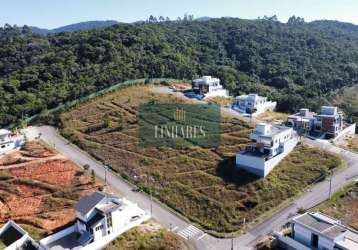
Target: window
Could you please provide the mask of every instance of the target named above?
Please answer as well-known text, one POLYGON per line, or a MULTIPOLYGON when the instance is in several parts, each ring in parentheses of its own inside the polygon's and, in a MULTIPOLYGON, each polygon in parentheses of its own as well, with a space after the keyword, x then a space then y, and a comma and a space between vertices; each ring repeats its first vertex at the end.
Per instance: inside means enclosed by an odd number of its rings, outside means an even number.
POLYGON ((103 229, 103 225, 99 225, 101 226, 97 226, 95 229, 95 231, 99 231, 99 230, 103 229))
POLYGON ((112 219, 112 215, 113 214, 110 213, 106 214, 107 229, 108 228, 112 227, 113 223, 112 219))

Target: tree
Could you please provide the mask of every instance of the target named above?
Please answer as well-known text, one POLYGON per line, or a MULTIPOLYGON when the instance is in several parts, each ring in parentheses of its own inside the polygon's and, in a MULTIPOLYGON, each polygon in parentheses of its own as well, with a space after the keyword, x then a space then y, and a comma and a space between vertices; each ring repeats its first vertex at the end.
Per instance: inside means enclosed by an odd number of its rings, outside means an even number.
POLYGON ((92 168, 91 173, 91 181, 93 185, 95 184, 96 180, 96 175, 94 170, 92 168))
POLYGON ((293 16, 291 16, 288 20, 287 24, 292 25, 303 24, 305 22, 304 18, 293 16))
POLYGON ((162 16, 159 17, 159 22, 164 22, 165 20, 166 19, 162 16))
POLYGON ((157 23, 158 21, 156 17, 152 15, 151 14, 148 20, 149 23, 157 23))

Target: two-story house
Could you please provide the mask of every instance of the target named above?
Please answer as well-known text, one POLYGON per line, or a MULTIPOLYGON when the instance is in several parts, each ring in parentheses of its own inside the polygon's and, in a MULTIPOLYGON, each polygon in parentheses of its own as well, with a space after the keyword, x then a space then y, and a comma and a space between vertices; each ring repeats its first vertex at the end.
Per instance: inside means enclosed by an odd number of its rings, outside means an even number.
POLYGON ((225 89, 223 87, 220 83, 220 79, 211 77, 212 76, 203 76, 202 78, 193 80, 192 83, 192 91, 197 95, 202 95, 206 98, 207 97, 213 97, 217 96, 224 97, 228 97, 228 91, 225 89))
POLYGON ((268 101, 267 97, 263 97, 258 95, 259 94, 250 94, 248 95, 242 95, 235 98, 231 105, 232 109, 233 109, 241 113, 254 114, 260 114, 269 111, 273 111, 276 107, 277 103, 276 102, 268 101))
POLYGON ((136 205, 124 199, 120 199, 110 194, 97 191, 90 195, 82 198, 75 206, 77 221, 77 229, 83 236, 83 242, 86 239, 95 241, 122 228, 133 220, 145 214, 146 213, 136 205))
POLYGON ((292 151, 298 142, 298 138, 296 132, 291 128, 283 126, 272 125, 264 123, 261 123, 256 126, 255 130, 251 133, 250 138, 253 143, 246 148, 247 149, 236 154, 236 164, 237 166, 257 175, 265 177, 288 153, 292 151))
POLYGON ((124 198, 120 198, 108 193, 97 191, 89 195, 81 198, 75 206, 76 216, 76 220, 73 225, 63 230, 40 241, 41 244, 47 249, 69 248, 84 249, 101 249, 121 234, 126 231, 135 226, 137 226, 150 218, 150 215, 135 204, 124 198))
POLYGON ((343 129, 343 115, 340 111, 339 113, 337 107, 329 106, 323 106, 321 107, 321 111, 319 114, 315 115, 314 125, 313 129, 316 131, 325 133, 328 137, 333 138, 337 136, 343 129))

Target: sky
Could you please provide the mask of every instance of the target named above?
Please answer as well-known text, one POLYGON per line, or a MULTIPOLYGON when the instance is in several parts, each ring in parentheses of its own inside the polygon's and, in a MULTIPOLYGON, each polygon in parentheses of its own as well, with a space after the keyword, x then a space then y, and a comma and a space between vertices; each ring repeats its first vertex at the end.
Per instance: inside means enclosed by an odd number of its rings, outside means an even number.
POLYGON ((94 20, 115 20, 125 22, 131 22, 147 19, 150 15, 159 16, 167 16, 172 19, 182 16, 186 13, 192 14, 196 17, 208 16, 213 17, 237 17, 247 19, 254 19, 258 17, 277 15, 280 21, 286 22, 289 17, 293 15, 303 17, 307 21, 318 20, 323 19, 336 20, 358 24, 358 0, 178 0, 174 1, 170 0, 0 0, 0 27, 7 23, 20 26, 25 24, 38 27, 51 29, 73 23, 94 20))

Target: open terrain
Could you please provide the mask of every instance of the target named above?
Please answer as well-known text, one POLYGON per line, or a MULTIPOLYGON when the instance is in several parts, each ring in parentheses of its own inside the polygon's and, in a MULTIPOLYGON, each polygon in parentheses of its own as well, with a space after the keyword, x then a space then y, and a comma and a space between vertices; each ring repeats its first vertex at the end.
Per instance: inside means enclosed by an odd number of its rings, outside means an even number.
POLYGON ((138 134, 137 113, 138 105, 146 102, 163 103, 186 102, 182 98, 151 92, 151 86, 137 86, 121 90, 82 105, 62 115, 61 119, 63 124, 62 134, 99 160, 104 162, 120 175, 147 191, 172 208, 201 225, 205 229, 220 232, 228 232, 242 229, 245 223, 252 222, 260 215, 278 206, 284 201, 297 194, 309 185, 326 176, 328 171, 340 165, 341 161, 338 157, 319 150, 300 146, 291 154, 265 179, 258 178, 244 171, 235 169, 234 162, 236 152, 245 148, 249 141, 248 136, 251 130, 250 126, 237 119, 222 117, 222 131, 220 148, 207 149, 199 147, 187 149, 159 148, 142 148, 138 146, 138 134))
POLYGON ((336 145, 338 146, 358 153, 358 135, 356 135, 352 138, 347 138, 341 139, 335 142, 336 145))
POLYGON ((265 112, 256 116, 256 118, 262 121, 274 124, 282 124, 282 123, 287 121, 288 115, 288 114, 278 112, 274 112, 268 111, 269 112, 265 112))
POLYGON ((354 183, 349 185, 340 191, 333 195, 332 199, 321 204, 318 209, 324 213, 332 217, 341 220, 345 224, 357 230, 358 230, 358 183, 354 183))
POLYGON ((0 158, 0 224, 4 223, 8 220, 11 219, 22 225, 35 239, 40 239, 49 234, 72 222, 75 217, 75 213, 73 206, 79 198, 91 192, 100 187, 99 183, 73 163, 66 159, 55 150, 40 141, 27 142, 21 151, 14 151, 0 158))
POLYGON ((192 249, 184 243, 183 239, 171 232, 163 228, 157 223, 153 221, 148 222, 143 224, 126 232, 118 238, 105 248, 105 250, 152 250, 156 249, 167 250, 187 250, 192 249))

